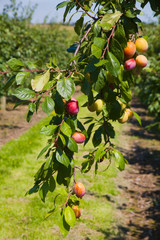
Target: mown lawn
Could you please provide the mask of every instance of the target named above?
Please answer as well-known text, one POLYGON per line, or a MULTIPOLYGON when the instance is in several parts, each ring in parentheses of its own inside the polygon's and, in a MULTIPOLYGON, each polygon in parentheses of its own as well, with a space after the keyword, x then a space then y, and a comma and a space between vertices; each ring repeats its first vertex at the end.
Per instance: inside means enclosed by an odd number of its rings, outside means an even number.
MULTIPOLYGON (((29 130, 18 139, 11 141, 2 147, 0 151, 0 179, 1 183, 0 190, 0 239, 3 240, 16 239, 39 240, 63 239, 58 227, 55 224, 57 218, 56 214, 45 220, 44 219, 47 212, 53 208, 53 194, 49 194, 45 203, 42 202, 37 194, 25 197, 25 194, 28 189, 33 186, 33 176, 36 172, 43 161, 43 159, 37 161, 36 158, 41 149, 46 143, 47 139, 44 135, 40 134, 40 130, 44 122, 46 123, 49 121, 49 117, 47 117, 29 130)), ((105 172, 101 171, 107 166, 108 162, 105 161, 101 163, 100 171, 96 177, 94 174, 94 170, 86 174, 81 174, 79 170, 76 171, 77 180, 83 182, 87 190, 87 192, 81 205, 82 209, 82 216, 77 222, 75 227, 71 230, 66 239, 75 239, 79 240, 84 239, 89 240, 100 239, 110 239, 110 235, 114 235, 113 221, 115 223, 115 205, 108 200, 111 195, 117 195, 118 193, 114 180, 117 175, 117 170, 113 165, 105 172)), ((76 158, 77 163, 80 167, 82 160, 82 154, 93 147, 90 141, 85 148, 79 147, 80 150, 76 158)), ((88 110, 82 107, 79 116, 85 116, 88 114, 88 110)), ((80 105, 86 100, 82 95, 79 99, 80 105)))

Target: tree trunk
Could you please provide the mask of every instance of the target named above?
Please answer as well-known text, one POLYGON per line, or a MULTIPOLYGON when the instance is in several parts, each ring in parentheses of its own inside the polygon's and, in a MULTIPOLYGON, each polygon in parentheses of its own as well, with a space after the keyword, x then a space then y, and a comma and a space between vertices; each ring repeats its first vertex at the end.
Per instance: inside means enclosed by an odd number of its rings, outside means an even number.
POLYGON ((2 96, 1 99, 1 110, 5 111, 6 109, 6 96, 2 96))

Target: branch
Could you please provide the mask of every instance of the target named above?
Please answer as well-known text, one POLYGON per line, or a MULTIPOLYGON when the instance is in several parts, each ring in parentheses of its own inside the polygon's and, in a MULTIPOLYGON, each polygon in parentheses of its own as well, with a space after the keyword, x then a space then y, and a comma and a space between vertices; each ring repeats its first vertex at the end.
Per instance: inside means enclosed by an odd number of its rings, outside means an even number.
POLYGON ((116 24, 115 24, 112 29, 111 33, 108 39, 107 45, 103 51, 103 53, 101 57, 103 60, 106 52, 107 51, 109 51, 109 45, 110 41, 113 36, 115 30, 116 24))
POLYGON ((61 127, 64 121, 64 118, 61 123, 57 126, 59 126, 59 128, 56 139, 54 141, 54 145, 56 143, 59 137, 60 131, 61 131, 61 127))
MULTIPOLYGON (((86 32, 82 38, 79 42, 74 54, 74 58, 76 56, 79 51, 81 45, 86 38, 89 33, 91 30, 94 23, 93 22, 86 32)), ((73 64, 77 64, 75 62, 75 60, 71 62, 70 66, 72 66, 73 62, 75 63, 73 64)))
POLYGON ((32 100, 30 98, 29 102, 30 101, 34 103, 35 102, 42 96, 49 92, 57 86, 55 84, 54 86, 50 88, 50 89, 45 92, 40 94, 37 98, 32 100))
MULTIPOLYGON (((27 69, 26 69, 22 71, 5 71, 7 72, 0 71, 0 74, 3 75, 9 73, 25 72, 31 72, 29 73, 39 72, 40 73, 46 71, 45 69, 38 70, 38 69, 33 70, 27 69)), ((56 70, 50 69, 49 72, 57 73, 60 72, 65 72, 69 70, 56 70)))
POLYGON ((76 0, 76 3, 85 11, 88 16, 94 20, 98 20, 96 18, 90 15, 87 11, 84 6, 81 5, 78 1, 79 0, 76 0))
POLYGON ((71 191, 68 196, 65 203, 64 204, 62 208, 63 212, 66 205, 67 205, 71 195, 72 195, 73 192, 71 191))
POLYGON ((75 168, 74 166, 73 171, 74 183, 76 183, 76 174, 75 170, 76 166, 75 168))

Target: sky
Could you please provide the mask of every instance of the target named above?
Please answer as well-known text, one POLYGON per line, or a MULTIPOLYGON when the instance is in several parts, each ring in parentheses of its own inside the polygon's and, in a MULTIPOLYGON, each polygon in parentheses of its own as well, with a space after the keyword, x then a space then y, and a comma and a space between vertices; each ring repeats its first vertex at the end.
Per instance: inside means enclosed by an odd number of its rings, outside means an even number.
MULTIPOLYGON (((24 6, 29 4, 33 5, 37 3, 38 5, 33 16, 32 23, 43 23, 44 21, 44 19, 47 15, 47 21, 50 22, 50 21, 55 22, 62 22, 63 20, 63 16, 64 8, 60 9, 57 12, 56 9, 56 5, 65 0, 21 0, 22 1, 24 6)), ((147 6, 142 10, 146 13, 144 15, 140 15, 139 18, 144 22, 150 22, 157 21, 157 18, 153 17, 154 14, 151 9, 149 4, 147 4, 147 6)), ((2 12, 4 5, 9 3, 11 1, 7 0, 0 0, 0 13, 2 12)), ((72 22, 75 22, 79 15, 78 14, 73 18, 72 22)), ((137 4, 138 9, 139 8, 139 4, 137 4)), ((17 0, 17 2, 21 1, 19 0, 17 0)))

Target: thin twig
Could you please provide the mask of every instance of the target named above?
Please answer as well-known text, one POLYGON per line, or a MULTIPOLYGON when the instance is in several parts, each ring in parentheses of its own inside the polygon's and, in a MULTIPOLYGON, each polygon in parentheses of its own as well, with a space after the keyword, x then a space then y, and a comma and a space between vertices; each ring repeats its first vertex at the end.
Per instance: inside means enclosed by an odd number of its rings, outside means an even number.
POLYGON ((87 10, 86 10, 84 6, 81 5, 78 1, 79 0, 76 0, 76 2, 85 12, 88 16, 94 20, 97 20, 94 16, 90 15, 87 10))
POLYGON ((73 172, 74 184, 76 183, 76 175, 75 168, 77 167, 74 167, 73 170, 73 172))
MULTIPOLYGON (((43 69, 39 70, 37 69, 35 70, 26 69, 22 71, 10 71, 10 70, 5 72, 1 71, 0 70, 0 74, 5 75, 3 74, 11 73, 26 72, 34 73, 35 72, 39 72, 40 73, 45 71, 47 71, 43 69)), ((56 70, 50 69, 49 72, 57 73, 60 72, 65 72, 69 70, 56 70)))
POLYGON ((73 192, 71 191, 68 195, 68 196, 65 203, 64 204, 62 208, 63 212, 64 210, 64 209, 68 203, 69 199, 73 192))
POLYGON ((28 100, 34 103, 35 102, 42 96, 46 94, 56 87, 56 85, 54 85, 54 86, 50 88, 50 89, 45 92, 40 94, 37 98, 32 100, 33 99, 28 100))
POLYGON ((59 126, 59 128, 56 139, 54 141, 54 145, 56 143, 59 137, 60 131, 61 131, 61 127, 64 121, 64 118, 61 123, 57 126, 59 126))
POLYGON ((103 60, 106 52, 107 51, 109 51, 109 45, 111 38, 111 36, 112 38, 116 27, 116 24, 115 24, 112 29, 110 36, 109 36, 107 44, 104 50, 103 49, 103 53, 101 57, 103 60))
MULTIPOLYGON (((84 41, 91 30, 94 23, 93 22, 86 32, 82 38, 79 42, 74 54, 74 57, 78 54, 80 47, 83 42, 84 41)), ((71 62, 70 66, 72 66, 73 63, 76 64, 75 60, 71 62)))

